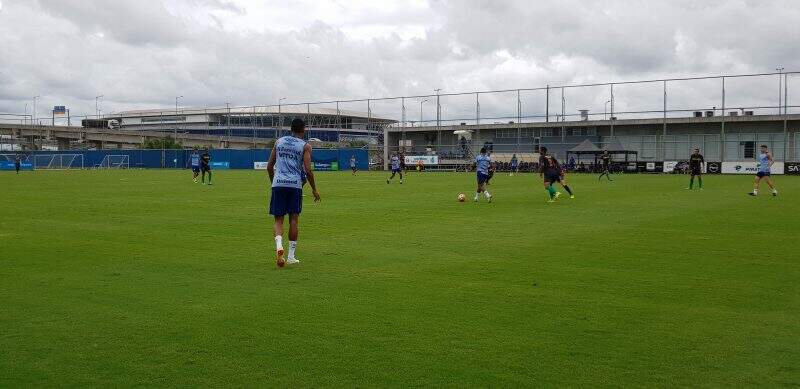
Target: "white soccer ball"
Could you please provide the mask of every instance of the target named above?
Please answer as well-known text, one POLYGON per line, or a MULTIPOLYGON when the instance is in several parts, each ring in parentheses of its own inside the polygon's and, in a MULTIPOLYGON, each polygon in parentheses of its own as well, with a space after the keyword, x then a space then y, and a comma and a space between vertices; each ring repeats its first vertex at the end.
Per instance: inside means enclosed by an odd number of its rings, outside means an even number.
POLYGON ((467 199, 466 198, 465 194, 461 193, 459 193, 457 197, 457 199, 459 202, 463 202, 467 199))

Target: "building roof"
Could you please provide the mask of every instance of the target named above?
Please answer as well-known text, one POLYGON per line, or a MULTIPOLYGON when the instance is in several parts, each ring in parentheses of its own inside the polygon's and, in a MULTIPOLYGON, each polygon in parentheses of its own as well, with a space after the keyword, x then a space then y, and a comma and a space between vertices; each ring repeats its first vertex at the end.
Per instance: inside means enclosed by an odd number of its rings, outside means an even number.
POLYGON ((233 107, 185 108, 179 108, 177 111, 173 109, 155 109, 123 111, 108 115, 108 117, 148 117, 164 115, 175 115, 222 114, 241 115, 262 114, 312 115, 329 116, 340 116, 360 118, 369 118, 371 121, 393 123, 398 122, 390 118, 371 115, 365 112, 340 109, 338 111, 334 108, 310 107, 303 105, 288 105, 280 107, 280 113, 277 106, 233 107))
POLYGON ((588 139, 586 139, 576 146, 569 150, 570 152, 575 153, 595 153, 601 150, 588 139))

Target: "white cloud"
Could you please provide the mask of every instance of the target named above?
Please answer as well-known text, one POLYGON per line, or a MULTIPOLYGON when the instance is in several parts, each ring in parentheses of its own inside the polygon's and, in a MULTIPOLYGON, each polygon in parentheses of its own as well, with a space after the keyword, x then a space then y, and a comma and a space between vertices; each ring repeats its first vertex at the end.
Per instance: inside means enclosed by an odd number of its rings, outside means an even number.
MULTIPOLYGON (((20 112, 33 95, 42 95, 42 106, 66 104, 76 113, 93 113, 95 94, 104 93, 104 111, 173 105, 175 95, 185 95, 182 105, 199 106, 270 104, 285 96, 290 101, 305 101, 427 94, 440 87, 446 92, 527 87, 554 84, 626 80, 666 76, 772 71, 778 63, 789 69, 800 69, 800 31, 793 26, 800 16, 800 3, 789 1, 621 1, 438 0, 258 1, 191 0, 158 1, 152 0, 15 0, 0 2, 0 112, 20 112)), ((600 94, 572 100, 570 109, 591 104, 596 112, 606 99, 600 94)), ((507 99, 498 98, 496 104, 487 98, 485 111, 508 109, 507 99)), ((467 102, 463 107, 448 107, 447 112, 468 112, 467 102)))

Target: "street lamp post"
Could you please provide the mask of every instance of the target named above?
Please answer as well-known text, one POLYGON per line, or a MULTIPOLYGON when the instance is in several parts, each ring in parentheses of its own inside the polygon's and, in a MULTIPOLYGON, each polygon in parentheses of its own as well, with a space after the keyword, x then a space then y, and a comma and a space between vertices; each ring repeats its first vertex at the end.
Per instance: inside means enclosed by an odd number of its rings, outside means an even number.
POLYGON ((99 109, 99 99, 101 99, 105 96, 101 94, 102 95, 95 96, 95 110, 96 118, 98 119, 100 118, 99 109))
POLYGON ((420 126, 423 126, 423 113, 422 106, 424 102, 430 101, 427 99, 425 99, 420 101, 420 116, 419 114, 420 119, 419 120, 420 126))
POLYGON ((185 96, 181 95, 175 97, 175 120, 174 133, 174 137, 173 141, 177 141, 177 129, 179 121, 178 118, 179 113, 178 104, 178 100, 184 97, 185 96))
POLYGON ((279 138, 282 130, 283 124, 283 119, 281 107, 281 102, 287 98, 283 97, 282 97, 278 99, 278 107, 279 113, 278 111, 279 117, 279 124, 276 131, 276 139, 279 138))
POLYGON ((778 97, 779 95, 778 106, 778 114, 781 114, 782 100, 782 71, 785 69, 779 65, 777 68, 776 66, 776 71, 778 71, 779 88, 778 90, 779 92, 778 97))
POLYGON ((39 95, 33 97, 33 110, 32 125, 36 125, 37 115, 37 100, 41 98, 40 97, 39 95))
POLYGON ((607 108, 609 102, 610 104, 610 100, 609 100, 604 103, 604 120, 607 120, 607 108))

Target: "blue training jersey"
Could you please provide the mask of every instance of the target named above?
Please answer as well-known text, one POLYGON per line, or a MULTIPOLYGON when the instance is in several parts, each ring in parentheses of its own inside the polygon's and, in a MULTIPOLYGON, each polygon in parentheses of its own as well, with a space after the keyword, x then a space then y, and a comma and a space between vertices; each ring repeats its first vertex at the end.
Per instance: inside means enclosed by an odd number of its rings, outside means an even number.
POLYGON ((481 154, 476 157, 476 169, 477 173, 485 174, 488 175, 491 162, 491 158, 485 154, 481 154))
POLYGON ((350 166, 351 168, 356 166, 356 160, 355 158, 351 158, 350 161, 350 166))
POLYGON ((518 160, 516 158, 512 158, 510 162, 511 166, 517 166, 518 164, 518 160))
POLYGON ((306 144, 304 140, 291 136, 285 136, 278 139, 275 144, 276 161, 275 164, 275 173, 271 187, 284 187, 301 189, 303 185, 304 168, 303 163, 304 148, 306 144))
POLYGON ((191 166, 194 167, 199 167, 200 163, 200 157, 198 154, 194 153, 190 155, 191 166))
POLYGON ((769 162, 769 158, 767 154, 763 153, 764 154, 759 154, 758 158, 759 166, 759 172, 768 172, 770 171, 769 162))
POLYGON ((391 159, 391 165, 393 170, 399 170, 400 168, 400 158, 396 156, 392 156, 391 159))

